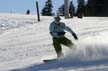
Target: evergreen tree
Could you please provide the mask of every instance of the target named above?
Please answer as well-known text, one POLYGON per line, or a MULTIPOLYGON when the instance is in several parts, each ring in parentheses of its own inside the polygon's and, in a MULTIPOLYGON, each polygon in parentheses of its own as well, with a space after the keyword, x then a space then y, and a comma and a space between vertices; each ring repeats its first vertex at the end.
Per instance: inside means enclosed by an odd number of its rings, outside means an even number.
POLYGON ((86 6, 86 9, 85 9, 87 13, 87 16, 108 16, 108 0, 88 0, 88 2, 86 6))
MULTIPOLYGON (((105 6, 106 1, 108 1, 108 0, 95 0, 95 15, 98 16, 105 16, 107 14, 106 11, 108 8, 108 7, 105 6)), ((108 5, 108 2, 107 3, 108 5)))
POLYGON ((88 2, 85 9, 87 13, 87 16, 96 16, 96 0, 88 0, 88 2))
POLYGON ((88 0, 88 1, 85 7, 86 15, 87 16, 93 16, 94 14, 95 7, 94 6, 94 2, 92 2, 96 0, 88 0))
POLYGON ((64 16, 64 5, 65 4, 61 5, 58 9, 57 15, 64 16))
POLYGON ((45 16, 52 16, 53 15, 52 10, 53 5, 52 7, 52 1, 51 0, 47 0, 45 6, 42 10, 42 15, 45 16))
POLYGON ((69 7, 69 13, 71 18, 73 18, 73 17, 75 13, 75 7, 73 6, 73 2, 71 0, 69 7))
MULTIPOLYGON (((71 0, 69 7, 69 13, 71 18, 74 16, 75 12, 75 8, 72 1, 71 0)), ((58 8, 58 13, 56 14, 63 16, 64 16, 64 4, 62 5, 58 8)))
POLYGON ((82 18, 83 14, 84 14, 85 2, 84 0, 78 0, 78 5, 77 14, 78 18, 82 18))

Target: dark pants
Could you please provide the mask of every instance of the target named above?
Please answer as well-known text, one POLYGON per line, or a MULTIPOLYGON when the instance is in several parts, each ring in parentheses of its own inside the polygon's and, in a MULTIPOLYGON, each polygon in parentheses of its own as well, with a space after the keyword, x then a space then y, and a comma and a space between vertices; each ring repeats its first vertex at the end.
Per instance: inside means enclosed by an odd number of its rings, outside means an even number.
POLYGON ((75 45, 71 42, 72 41, 65 37, 61 37, 59 38, 53 38, 53 45, 57 54, 60 54, 58 53, 62 52, 61 44, 62 44, 70 48, 72 48, 73 45, 75 45))

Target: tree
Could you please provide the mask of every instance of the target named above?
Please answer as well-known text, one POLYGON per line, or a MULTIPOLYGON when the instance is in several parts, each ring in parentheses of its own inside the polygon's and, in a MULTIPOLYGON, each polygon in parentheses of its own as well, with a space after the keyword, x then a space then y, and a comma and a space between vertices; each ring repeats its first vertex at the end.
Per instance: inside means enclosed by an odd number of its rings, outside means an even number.
POLYGON ((73 16, 75 12, 75 7, 73 6, 73 2, 71 0, 69 7, 69 13, 71 18, 73 18, 73 16))
MULTIPOLYGON (((72 1, 70 1, 69 10, 70 17, 72 18, 75 13, 75 8, 72 1)), ((64 4, 62 5, 58 8, 58 10, 57 14, 61 16, 65 16, 64 9, 64 4)))
POLYGON ((77 14, 78 18, 82 18, 84 11, 85 5, 85 1, 83 0, 78 0, 78 5, 77 14))
POLYGON ((45 16, 52 16, 53 15, 52 10, 53 6, 52 5, 52 1, 51 0, 47 0, 45 6, 42 10, 42 15, 45 16))
POLYGON ((87 16, 93 16, 95 11, 95 0, 88 0, 88 1, 85 7, 86 15, 87 16))
POLYGON ((85 9, 87 13, 87 16, 108 16, 108 0, 88 0, 88 2, 86 6, 86 9, 85 9))
POLYGON ((65 4, 61 5, 58 9, 57 15, 64 16, 64 5, 65 4))

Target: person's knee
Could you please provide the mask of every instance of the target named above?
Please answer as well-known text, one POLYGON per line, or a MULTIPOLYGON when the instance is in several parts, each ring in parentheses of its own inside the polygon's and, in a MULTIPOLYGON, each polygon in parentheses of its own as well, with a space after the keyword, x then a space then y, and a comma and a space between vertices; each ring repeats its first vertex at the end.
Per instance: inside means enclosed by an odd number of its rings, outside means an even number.
POLYGON ((61 46, 60 43, 56 42, 53 42, 53 45, 56 51, 60 51, 61 50, 61 46))
POLYGON ((73 44, 70 40, 67 45, 68 45, 69 48, 72 48, 74 46, 74 42, 73 44))
POLYGON ((72 40, 68 40, 66 43, 68 44, 66 45, 69 45, 74 44, 70 41, 72 40))

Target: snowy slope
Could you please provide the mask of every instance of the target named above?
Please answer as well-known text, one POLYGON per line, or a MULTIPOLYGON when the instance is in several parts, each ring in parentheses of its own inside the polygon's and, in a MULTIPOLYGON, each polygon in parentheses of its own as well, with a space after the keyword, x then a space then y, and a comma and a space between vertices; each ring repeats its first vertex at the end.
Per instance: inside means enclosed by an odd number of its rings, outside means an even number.
POLYGON ((0 71, 107 71, 108 69, 108 41, 107 43, 108 37, 108 18, 106 17, 100 17, 102 18, 96 17, 86 17, 82 19, 72 18, 74 19, 66 19, 62 18, 62 20, 76 32, 79 38, 79 40, 78 41, 74 40, 70 33, 67 33, 66 36, 67 37, 69 38, 76 44, 77 48, 72 50, 68 49, 67 47, 63 46, 63 51, 65 55, 65 58, 61 60, 56 62, 53 62, 46 64, 41 61, 44 59, 56 58, 56 54, 53 48, 52 43, 51 37, 49 33, 49 24, 53 19, 53 17, 45 17, 41 16, 41 22, 37 22, 37 19, 35 15, 29 15, 9 14, 0 14, 0 71))

